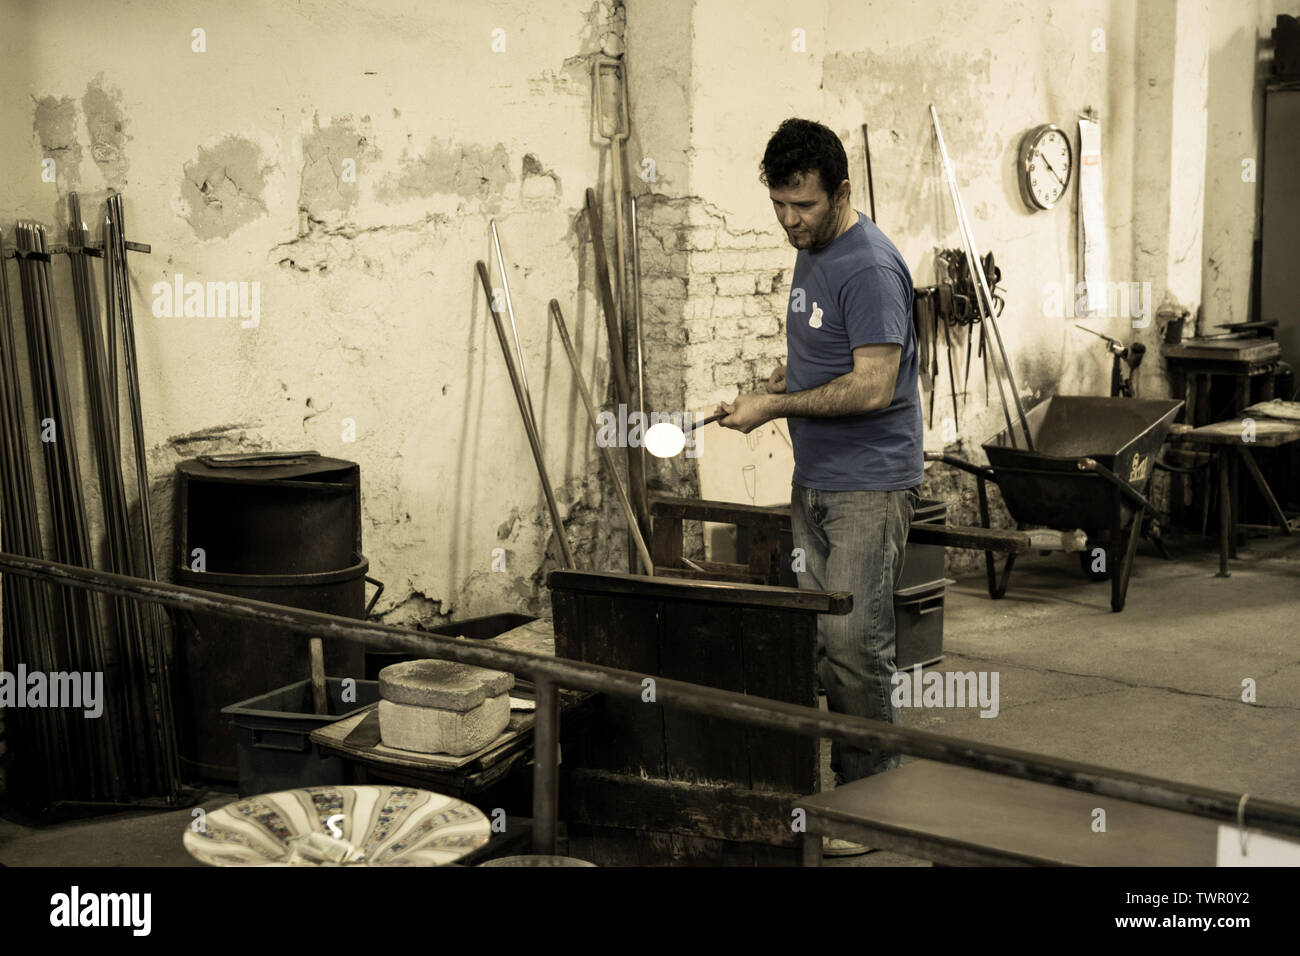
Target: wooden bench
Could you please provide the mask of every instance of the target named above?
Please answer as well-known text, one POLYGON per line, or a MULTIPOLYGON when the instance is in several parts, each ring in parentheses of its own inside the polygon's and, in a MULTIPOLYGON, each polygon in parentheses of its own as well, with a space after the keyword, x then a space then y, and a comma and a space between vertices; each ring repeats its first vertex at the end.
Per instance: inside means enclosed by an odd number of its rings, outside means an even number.
POLYGON ((1220 564, 1219 577, 1229 577, 1228 559, 1235 556, 1239 528, 1291 535, 1300 530, 1300 521, 1287 515, 1268 484, 1248 446, 1275 448, 1300 440, 1300 422, 1262 418, 1255 420, 1229 420, 1191 429, 1175 427, 1169 439, 1213 445, 1217 453, 1220 509, 1220 564), (1238 521, 1238 462, 1244 463, 1277 526, 1246 525, 1238 521))
POLYGON ((932 761, 914 761, 895 769, 809 797, 791 805, 806 812, 803 865, 821 865, 823 836, 845 839, 945 865, 1215 866, 1219 823, 1213 820, 1088 793, 932 761), (1104 809, 1106 832, 1093 832, 1094 810, 1104 809))
MULTIPOLYGON (((653 535, 649 546, 657 575, 693 579, 723 580, 776 586, 780 580, 780 535, 792 529, 789 505, 767 507, 708 500, 650 495, 650 507, 654 520, 653 535), (748 564, 707 561, 695 562, 695 569, 683 561, 683 539, 684 522, 692 520, 736 525, 748 538, 748 564)), ((1047 546, 1025 531, 933 524, 915 521, 910 527, 908 543, 972 549, 1014 555, 1047 546)))

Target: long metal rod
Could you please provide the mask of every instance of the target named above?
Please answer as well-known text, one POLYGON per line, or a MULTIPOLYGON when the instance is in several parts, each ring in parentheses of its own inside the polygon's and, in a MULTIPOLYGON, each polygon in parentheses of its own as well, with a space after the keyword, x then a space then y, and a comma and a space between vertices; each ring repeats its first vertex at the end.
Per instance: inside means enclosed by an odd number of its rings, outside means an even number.
POLYGON ((608 447, 600 443, 600 428, 592 398, 581 372, 579 360, 571 340, 557 300, 553 299, 549 302, 551 314, 558 330, 592 428, 596 436, 596 443, 614 482, 618 499, 632 532, 645 573, 654 576, 654 563, 639 528, 626 490, 619 476, 614 458, 608 447))
POLYGON ((533 802, 533 852, 542 855, 554 855, 556 851, 559 795, 558 777, 559 747, 559 711, 556 681, 544 678, 535 681, 534 767, 533 802))
MULTIPOLYGON (((636 198, 629 198, 631 232, 632 286, 631 296, 633 315, 633 332, 635 339, 636 382, 637 388, 637 410, 641 413, 642 427, 648 427, 646 422, 645 377, 641 290, 641 268, 639 250, 639 230, 636 198)), ((648 490, 645 465, 646 451, 643 443, 637 448, 641 474, 641 499, 648 500, 648 490)))
POLYGON ((514 340, 517 357, 517 365, 527 403, 529 415, 533 418, 535 427, 537 420, 532 400, 518 328, 510 294, 507 270, 502 251, 496 221, 492 219, 490 225, 495 252, 502 283, 505 302, 514 340))
POLYGON ((575 568, 576 564, 567 539, 567 535, 546 469, 540 439, 533 419, 528 409, 526 396, 510 353, 510 349, 501 318, 497 310, 493 308, 490 278, 486 264, 480 259, 476 267, 486 298, 488 310, 496 329, 513 388, 546 499, 558 543, 566 567, 575 568))
MULTIPOLYGON (((883 750, 1095 794, 1293 836, 1300 836, 1300 806, 1251 797, 1243 807, 1241 795, 939 734, 666 678, 656 678, 657 697, 685 710, 804 736, 829 737, 868 749, 883 750)), ((535 682, 550 679, 559 688, 583 689, 640 701, 646 674, 504 648, 483 646, 491 642, 469 641, 196 589, 0 552, 0 574, 13 573, 58 584, 132 597, 191 613, 207 613, 274 626, 279 633, 349 640, 375 650, 401 651, 514 673, 535 682)), ((550 586, 563 583, 569 572, 551 572, 550 586)))
POLYGON ((1030 451, 1034 450, 1033 441, 1010 361, 994 313, 994 302, 983 268, 978 251, 943 138, 936 109, 932 104, 930 110, 945 170, 953 194, 957 215, 969 247, 968 254, 971 260, 971 267, 977 276, 987 309, 986 319, 993 331, 1000 355, 1004 372, 1008 382, 1025 438, 1026 446, 1030 451))
POLYGON ((873 223, 877 223, 874 199, 874 189, 868 131, 868 124, 863 123, 862 128, 864 140, 864 148, 865 166, 870 207, 870 213, 873 223))
MULTIPOLYGON (((966 228, 960 196, 956 186, 955 175, 951 175, 951 165, 945 161, 945 177, 954 209, 963 250, 969 266, 973 273, 973 265, 969 265, 975 258, 974 247, 966 228)), ((1006 388, 994 362, 995 381, 997 385, 1000 403, 1006 425, 1007 440, 1012 448, 1018 448, 1009 404, 1006 397, 1006 388)), ((980 317, 981 343, 983 343, 984 329, 992 314, 992 302, 984 299, 977 289, 976 300, 976 308, 980 317)), ((987 388, 987 377, 990 361, 988 352, 980 348, 984 365, 986 393, 984 402, 988 403, 987 388)), ((937 379, 938 369, 937 352, 936 351, 934 370, 937 379)), ((938 320, 936 316, 936 333, 938 320)), ((946 149, 944 155, 946 161, 946 149)))

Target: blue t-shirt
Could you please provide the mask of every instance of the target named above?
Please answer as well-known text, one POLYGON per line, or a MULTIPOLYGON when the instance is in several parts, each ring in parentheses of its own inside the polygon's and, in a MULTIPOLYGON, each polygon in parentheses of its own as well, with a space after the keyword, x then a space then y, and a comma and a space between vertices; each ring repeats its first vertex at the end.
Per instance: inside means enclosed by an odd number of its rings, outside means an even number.
POLYGON ((892 401, 887 407, 863 414, 834 417, 788 417, 795 458, 794 482, 806 487, 823 490, 896 490, 919 486, 923 476, 923 444, 917 344, 912 313, 914 288, 908 267, 894 245, 869 218, 859 212, 858 223, 819 251, 800 250, 797 255, 787 316, 787 393, 816 387, 853 370, 853 347, 891 342, 901 346, 900 364, 892 401))

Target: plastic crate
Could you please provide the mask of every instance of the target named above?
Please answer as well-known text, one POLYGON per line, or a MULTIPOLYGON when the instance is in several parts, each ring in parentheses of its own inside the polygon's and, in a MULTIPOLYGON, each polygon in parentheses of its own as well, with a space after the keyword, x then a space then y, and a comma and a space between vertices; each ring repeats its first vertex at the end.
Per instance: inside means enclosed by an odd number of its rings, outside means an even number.
POLYGON ((943 634, 943 613, 947 583, 953 583, 950 579, 943 578, 904 589, 896 590, 894 596, 896 648, 895 660, 898 670, 907 670, 918 664, 925 666, 937 662, 942 656, 943 634))
POLYGON ((310 682, 304 680, 222 708, 221 713, 232 720, 236 741, 240 797, 302 787, 345 783, 345 765, 339 757, 324 757, 310 740, 311 731, 358 713, 379 701, 378 681, 355 681, 355 701, 343 701, 344 678, 327 678, 326 685, 329 714, 314 714, 310 682))

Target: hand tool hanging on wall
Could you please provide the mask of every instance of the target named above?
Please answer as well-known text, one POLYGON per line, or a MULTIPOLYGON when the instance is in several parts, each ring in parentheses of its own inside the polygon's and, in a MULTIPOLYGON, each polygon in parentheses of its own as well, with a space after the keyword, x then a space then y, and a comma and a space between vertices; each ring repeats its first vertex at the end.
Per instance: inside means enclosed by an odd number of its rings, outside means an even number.
MULTIPOLYGON (((630 407, 630 390, 624 356, 623 339, 617 323, 617 313, 610 284, 608 264, 603 239, 603 225, 594 190, 586 190, 586 208, 592 240, 598 293, 605 318, 611 353, 611 366, 617 401, 625 407, 630 407)), ((641 460, 638 449, 630 447, 626 448, 629 485, 642 537, 649 535, 650 519, 641 460)), ((629 568, 635 563, 633 554, 629 554, 629 568)))
MULTIPOLYGON (((994 300, 981 262, 942 134, 936 109, 931 105, 930 112, 943 166, 964 246, 969 260, 974 266, 979 283, 978 288, 982 294, 976 297, 977 306, 981 312, 981 320, 987 322, 992 330, 1001 359, 1003 373, 1007 380, 1021 425, 1027 449, 1033 451, 1033 442, 1010 362, 994 314, 994 300)), ((1000 374, 994 368, 996 378, 1008 427, 1008 439, 1014 447, 1014 432, 1000 374)))
POLYGON ((619 502, 627 519, 629 533, 634 536, 639 556, 645 575, 654 576, 654 567, 652 558, 637 524, 636 517, 627 493, 619 476, 615 461, 608 448, 600 442, 600 427, 592 398, 581 371, 579 360, 571 340, 557 300, 551 299, 550 311, 559 333, 592 428, 597 438, 596 443, 614 482, 619 502))
POLYGON ((480 259, 476 264, 476 269, 486 297, 486 305, 496 330, 518 406, 538 472, 562 557, 566 568, 572 569, 576 567, 554 493, 546 471, 540 439, 530 410, 531 400, 523 387, 511 353, 509 344, 499 312, 493 306, 493 292, 487 265, 480 259))

